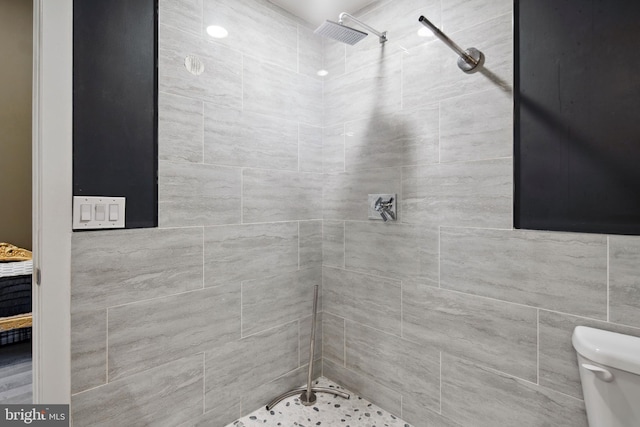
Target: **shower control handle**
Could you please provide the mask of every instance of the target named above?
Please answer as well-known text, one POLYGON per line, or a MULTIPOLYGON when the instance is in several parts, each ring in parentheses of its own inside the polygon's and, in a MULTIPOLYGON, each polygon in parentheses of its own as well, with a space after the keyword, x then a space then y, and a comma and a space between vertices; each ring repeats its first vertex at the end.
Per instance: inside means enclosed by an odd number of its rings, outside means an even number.
POLYGON ((385 201, 380 196, 376 201, 374 207, 375 211, 379 213, 384 222, 386 222, 390 219, 394 220, 396 219, 395 215, 393 211, 393 204, 394 198, 390 196, 389 200, 385 201))

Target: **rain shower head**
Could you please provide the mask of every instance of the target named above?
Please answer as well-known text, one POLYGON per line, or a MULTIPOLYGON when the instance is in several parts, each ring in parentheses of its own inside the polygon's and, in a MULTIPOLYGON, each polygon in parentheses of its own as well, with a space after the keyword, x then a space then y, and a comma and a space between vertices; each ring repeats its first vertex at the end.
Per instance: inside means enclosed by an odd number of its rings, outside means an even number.
POLYGON ((344 11, 339 16, 338 22, 327 20, 314 31, 315 34, 333 39, 347 44, 354 45, 368 35, 368 33, 349 27, 343 24, 344 17, 347 17, 378 36, 381 44, 387 41, 386 31, 381 33, 354 17, 344 11))
POLYGON ((327 20, 317 28, 314 32, 316 34, 351 45, 354 45, 368 35, 367 33, 330 20, 327 20))

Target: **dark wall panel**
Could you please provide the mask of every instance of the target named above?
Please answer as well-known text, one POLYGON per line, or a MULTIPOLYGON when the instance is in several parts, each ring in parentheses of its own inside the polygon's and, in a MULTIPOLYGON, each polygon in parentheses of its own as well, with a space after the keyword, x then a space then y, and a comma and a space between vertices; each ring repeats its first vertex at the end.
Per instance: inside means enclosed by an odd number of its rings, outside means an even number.
POLYGON ((520 228, 625 234, 640 234, 640 56, 634 54, 640 44, 640 2, 636 0, 516 0, 516 139, 515 180, 516 186, 515 225, 520 228))
POLYGON ((73 147, 73 174, 74 196, 109 196, 126 197, 126 228, 157 227, 157 0, 121 0, 97 1, 75 0, 74 4, 73 147))

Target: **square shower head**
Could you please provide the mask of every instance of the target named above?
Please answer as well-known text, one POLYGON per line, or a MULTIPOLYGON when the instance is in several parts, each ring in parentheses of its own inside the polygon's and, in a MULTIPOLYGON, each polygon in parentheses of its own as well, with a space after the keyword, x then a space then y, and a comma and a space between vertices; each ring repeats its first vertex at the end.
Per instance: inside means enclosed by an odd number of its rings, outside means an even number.
POLYGON ((328 20, 327 20, 317 28, 313 33, 336 40, 350 45, 354 45, 368 35, 368 33, 328 20))

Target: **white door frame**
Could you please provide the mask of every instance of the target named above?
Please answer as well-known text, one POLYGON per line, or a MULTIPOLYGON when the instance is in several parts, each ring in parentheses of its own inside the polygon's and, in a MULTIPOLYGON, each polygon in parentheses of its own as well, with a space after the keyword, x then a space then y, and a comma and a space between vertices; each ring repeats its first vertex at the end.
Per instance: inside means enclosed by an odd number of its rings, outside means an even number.
POLYGON ((72 60, 73 0, 34 0, 33 133, 33 236, 34 272, 40 272, 40 285, 33 285, 33 403, 50 404, 70 404, 70 287, 72 172, 72 60))

